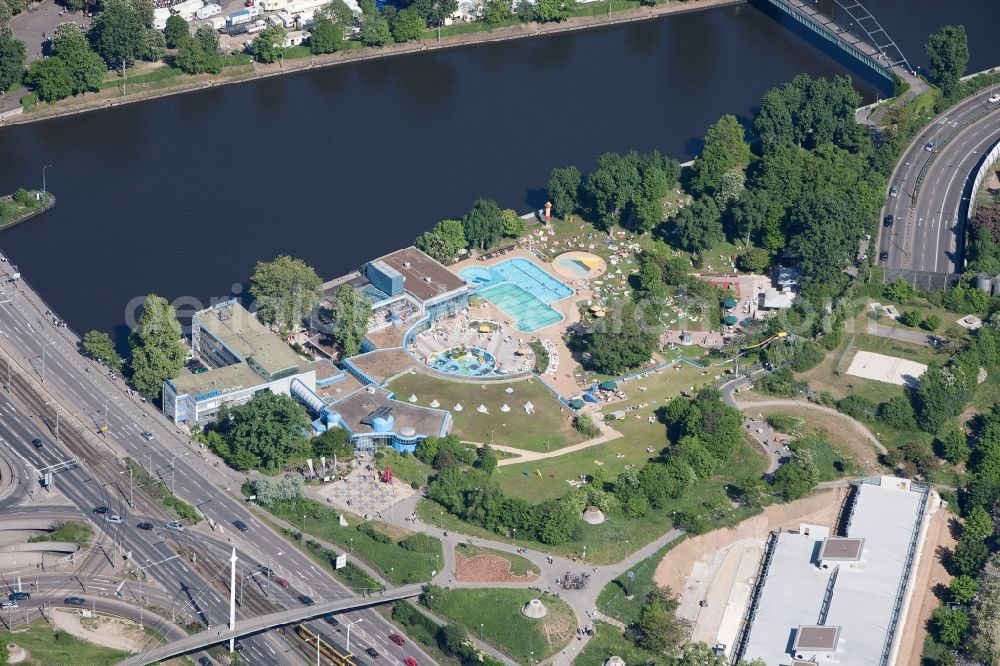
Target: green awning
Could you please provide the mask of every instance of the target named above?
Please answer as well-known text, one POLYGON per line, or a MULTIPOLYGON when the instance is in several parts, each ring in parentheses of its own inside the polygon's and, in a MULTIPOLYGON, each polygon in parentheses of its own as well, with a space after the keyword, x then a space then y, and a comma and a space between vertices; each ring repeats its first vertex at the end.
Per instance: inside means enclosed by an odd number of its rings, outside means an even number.
POLYGON ((570 401, 570 405, 572 408, 577 410, 582 408, 585 406, 585 402, 581 399, 577 398, 570 401))
POLYGON ((731 326, 736 324, 738 322, 738 318, 736 316, 732 315, 728 315, 723 319, 726 324, 731 326))
POLYGON ((724 308, 729 309, 735 308, 738 302, 734 299, 730 298, 723 301, 724 308))
POLYGON ((599 388, 603 390, 615 390, 617 387, 617 383, 612 380, 608 380, 600 383, 599 388))

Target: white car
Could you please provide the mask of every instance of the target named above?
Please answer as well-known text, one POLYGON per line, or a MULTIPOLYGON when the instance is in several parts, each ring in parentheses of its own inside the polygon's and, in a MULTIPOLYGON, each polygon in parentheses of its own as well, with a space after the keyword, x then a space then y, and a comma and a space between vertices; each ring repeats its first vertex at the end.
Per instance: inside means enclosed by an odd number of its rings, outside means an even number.
POLYGON ((987 99, 988 103, 993 104, 1000 102, 1000 93, 994 93, 987 99))
POLYGON ((117 524, 122 524, 122 517, 117 514, 109 514, 104 517, 104 523, 117 524))
POLYGON ((182 524, 177 521, 169 521, 164 523, 164 527, 169 530, 177 532, 183 532, 185 528, 182 524))

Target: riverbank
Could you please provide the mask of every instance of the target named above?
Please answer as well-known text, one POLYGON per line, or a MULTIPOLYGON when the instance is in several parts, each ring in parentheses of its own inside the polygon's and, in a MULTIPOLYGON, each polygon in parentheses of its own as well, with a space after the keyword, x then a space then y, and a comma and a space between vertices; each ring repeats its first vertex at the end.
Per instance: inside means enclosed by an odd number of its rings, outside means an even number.
MULTIPOLYGON (((609 15, 576 16, 559 23, 522 24, 460 34, 445 35, 440 38, 374 48, 356 48, 332 54, 316 55, 307 54, 298 58, 286 57, 281 63, 271 64, 254 63, 225 69, 218 75, 187 75, 150 82, 138 80, 127 84, 135 87, 123 96, 119 94, 120 86, 111 86, 101 91, 68 98, 52 104, 36 104, 16 115, 0 116, 0 126, 27 123, 77 114, 199 90, 342 64, 451 48, 576 31, 651 19, 669 15, 703 11, 724 7, 747 4, 748 0, 668 0, 663 4, 647 7, 642 6, 612 11, 609 15)), ((608 7, 603 3, 594 3, 594 7, 608 7)))
POLYGON ((9 195, 0 197, 0 231, 4 230, 26 221, 52 208, 55 204, 55 196, 50 192, 42 193, 33 191, 29 192, 25 191, 25 195, 31 198, 26 198, 22 196, 9 195))

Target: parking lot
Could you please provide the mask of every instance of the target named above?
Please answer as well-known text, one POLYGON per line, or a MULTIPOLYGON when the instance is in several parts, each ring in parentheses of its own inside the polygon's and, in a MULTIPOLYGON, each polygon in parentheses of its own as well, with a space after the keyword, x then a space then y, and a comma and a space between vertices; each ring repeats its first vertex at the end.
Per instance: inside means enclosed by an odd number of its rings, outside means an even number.
POLYGON ((42 2, 34 3, 30 9, 16 16, 11 20, 10 25, 14 37, 24 42, 27 47, 28 62, 41 58, 44 53, 43 45, 47 38, 51 37, 59 23, 74 22, 84 28, 88 28, 90 24, 90 18, 79 12, 69 12, 51 0, 43 0, 42 2))

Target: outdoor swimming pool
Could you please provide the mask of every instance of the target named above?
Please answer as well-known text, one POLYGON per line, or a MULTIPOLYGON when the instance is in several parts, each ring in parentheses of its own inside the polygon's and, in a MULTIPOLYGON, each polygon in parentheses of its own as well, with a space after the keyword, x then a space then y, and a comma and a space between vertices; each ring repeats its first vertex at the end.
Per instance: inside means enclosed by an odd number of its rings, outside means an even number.
POLYGON ((578 259, 570 258, 562 258, 558 260, 558 264, 568 269, 577 275, 585 278, 589 276, 591 268, 582 261, 578 259))
POLYGON ((463 269, 458 273, 462 279, 477 286, 477 295, 491 301, 507 314, 516 319, 518 330, 530 333, 562 320, 562 315, 548 304, 568 297, 573 293, 572 289, 543 270, 534 263, 524 258, 513 258, 490 267, 472 266, 463 269))
POLYGON ((429 367, 446 373, 467 376, 482 376, 504 374, 498 369, 496 360, 493 355, 483 349, 475 347, 457 347, 437 353, 428 362, 429 367))

